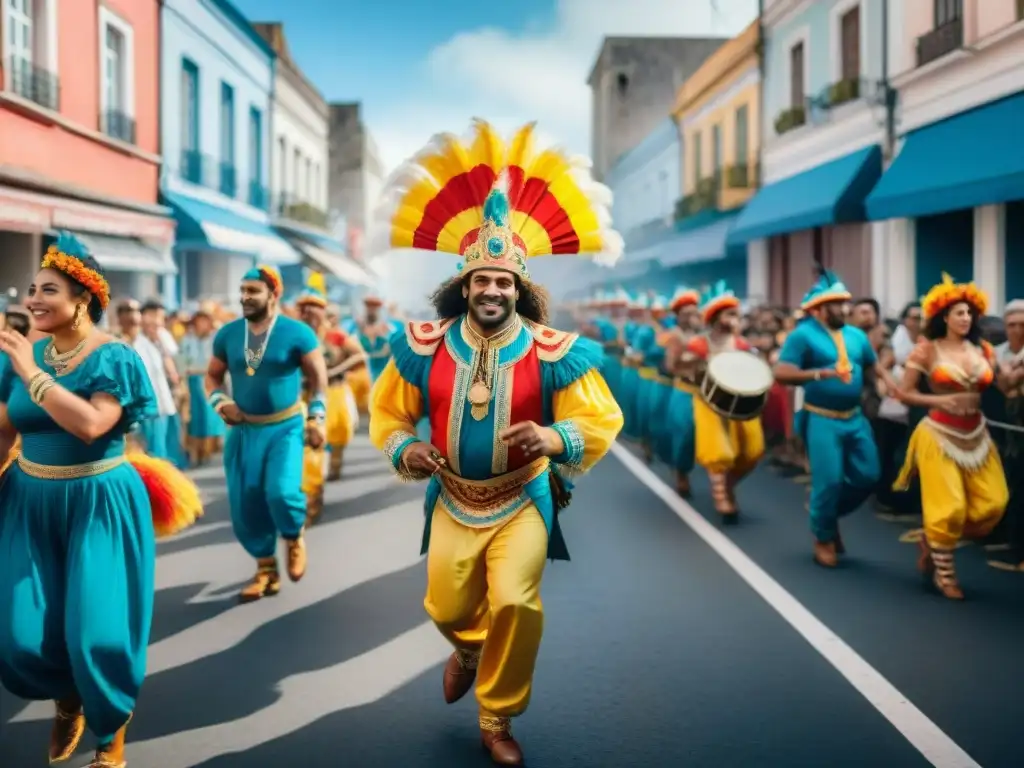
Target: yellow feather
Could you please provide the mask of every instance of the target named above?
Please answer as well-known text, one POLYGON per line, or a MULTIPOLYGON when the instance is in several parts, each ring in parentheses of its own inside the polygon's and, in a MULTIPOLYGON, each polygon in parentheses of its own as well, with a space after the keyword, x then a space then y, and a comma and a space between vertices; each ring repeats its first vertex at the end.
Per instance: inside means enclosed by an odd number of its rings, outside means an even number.
POLYGON ((307 287, 313 290, 326 294, 327 290, 326 280, 323 274, 319 272, 312 272, 307 279, 307 287))

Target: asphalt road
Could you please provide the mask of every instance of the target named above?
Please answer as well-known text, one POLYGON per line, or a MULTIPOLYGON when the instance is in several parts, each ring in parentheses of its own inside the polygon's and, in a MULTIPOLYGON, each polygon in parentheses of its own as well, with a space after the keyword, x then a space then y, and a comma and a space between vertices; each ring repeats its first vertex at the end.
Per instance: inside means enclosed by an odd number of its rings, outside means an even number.
MULTIPOLYGON (((899 541, 901 529, 862 510, 843 528, 849 554, 840 570, 825 571, 812 564, 801 487, 763 466, 741 488, 742 524, 722 530, 710 515, 710 496, 702 476, 695 474, 695 513, 656 495, 661 469, 647 470, 623 447, 581 482, 563 522, 573 561, 549 566, 544 592, 547 621, 531 709, 515 728, 532 768, 676 768, 918 768, 1020 768, 1024 666, 1024 580, 986 567, 982 550, 967 547, 958 554, 969 600, 959 605, 929 594, 914 571, 914 548, 899 541)), ((442 702, 439 676, 449 651, 423 613, 424 564, 418 554, 422 517, 420 488, 394 483, 382 458, 360 437, 349 453, 344 482, 330 486, 324 520, 309 533, 310 571, 300 585, 287 584, 278 598, 240 607, 235 593, 252 568, 230 533, 221 475, 212 467, 195 474, 208 499, 208 514, 196 528, 160 545, 156 609, 147 682, 128 736, 132 768, 434 768, 469 768, 491 764, 478 746, 473 698, 449 707, 442 702)), ((5 694, 0 706, 0 767, 44 767, 50 705, 27 704, 5 694)), ((88 763, 88 735, 72 768, 88 763)))

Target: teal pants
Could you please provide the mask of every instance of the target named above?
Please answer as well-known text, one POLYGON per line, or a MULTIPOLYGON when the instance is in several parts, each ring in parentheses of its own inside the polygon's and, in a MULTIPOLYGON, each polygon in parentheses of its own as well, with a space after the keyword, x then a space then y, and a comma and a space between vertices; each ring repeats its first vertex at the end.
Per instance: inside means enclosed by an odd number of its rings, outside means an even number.
POLYGON ((812 533, 819 542, 828 543, 836 538, 839 518, 854 512, 872 493, 880 477, 880 464, 876 445, 870 423, 859 411, 850 419, 837 419, 801 410, 796 417, 797 426, 807 448, 811 478, 810 525, 812 533))
POLYGON ((693 404, 693 394, 673 387, 668 409, 668 428, 671 434, 672 467, 681 474, 686 475, 693 471, 695 464, 695 434, 693 404))
POLYGON ((301 416, 295 416, 281 423, 269 425, 240 425, 230 429, 224 448, 224 464, 232 524, 236 536, 248 554, 255 558, 267 558, 275 556, 278 538, 295 539, 300 535, 306 519, 306 497, 301 488, 303 467, 305 424, 301 416))

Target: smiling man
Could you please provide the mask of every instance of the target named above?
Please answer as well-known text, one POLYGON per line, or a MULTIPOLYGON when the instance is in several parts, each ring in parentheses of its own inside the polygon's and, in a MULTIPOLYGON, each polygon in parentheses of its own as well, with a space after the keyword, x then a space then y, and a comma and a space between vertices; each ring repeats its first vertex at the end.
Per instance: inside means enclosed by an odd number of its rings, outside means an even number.
POLYGON ((598 228, 608 213, 590 196, 602 190, 558 152, 532 155, 532 125, 522 129, 508 147, 487 124, 478 121, 472 149, 450 136, 434 138, 429 151, 418 154, 383 197, 399 204, 389 216, 387 248, 415 247, 462 255, 460 273, 432 296, 439 321, 409 323, 390 340, 393 357, 375 384, 370 412, 370 436, 403 479, 428 481, 424 549, 427 553, 426 611, 455 649, 443 672, 443 694, 448 704, 459 700, 475 686, 482 743, 498 765, 522 765, 524 755, 511 733, 510 719, 526 710, 543 626, 540 587, 546 559, 569 559, 556 517, 569 500, 567 476, 588 470, 606 453, 622 426, 622 415, 600 374, 603 350, 592 341, 546 327, 547 293, 530 280, 526 259, 544 254, 618 251, 622 243, 614 232, 598 228), (424 414, 430 418, 430 442, 420 441, 415 426, 424 414), (427 215, 428 211, 452 212, 450 219, 427 215), (440 168, 452 175, 437 179, 440 168))

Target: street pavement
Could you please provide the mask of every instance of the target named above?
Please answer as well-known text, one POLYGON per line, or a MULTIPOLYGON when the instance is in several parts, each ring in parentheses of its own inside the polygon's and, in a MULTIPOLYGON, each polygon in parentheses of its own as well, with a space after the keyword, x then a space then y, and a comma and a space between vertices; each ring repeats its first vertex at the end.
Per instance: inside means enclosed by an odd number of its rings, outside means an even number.
MULTIPOLYGON (((619 445, 594 474, 581 480, 562 519, 573 562, 550 564, 544 581, 546 626, 530 711, 515 726, 532 768, 781 768, 1020 768, 1020 684, 1024 677, 1024 582, 1018 575, 988 569, 980 547, 958 552, 968 601, 954 604, 929 593, 914 570, 915 547, 899 540, 903 529, 862 510, 843 526, 849 555, 841 568, 828 572, 812 564, 802 487, 763 466, 741 486, 742 523, 722 529, 710 513, 710 493, 700 472, 695 473, 693 508, 674 499, 662 467, 646 468, 630 447, 619 445)), ((385 463, 361 434, 347 455, 345 480, 330 486, 323 521, 309 532, 310 568, 305 580, 260 603, 240 606, 235 595, 253 567, 231 536, 220 469, 210 467, 193 473, 207 500, 207 515, 196 527, 159 545, 156 606, 147 680, 128 737, 132 768, 472 768, 490 765, 479 746, 473 697, 447 707, 441 697, 440 674, 449 649, 426 619, 422 606, 425 570, 419 554, 423 489, 394 482, 385 463)), ((44 766, 51 705, 20 702, 4 692, 0 707, 0 767, 44 766)), ((88 764, 89 735, 71 768, 88 764)))

